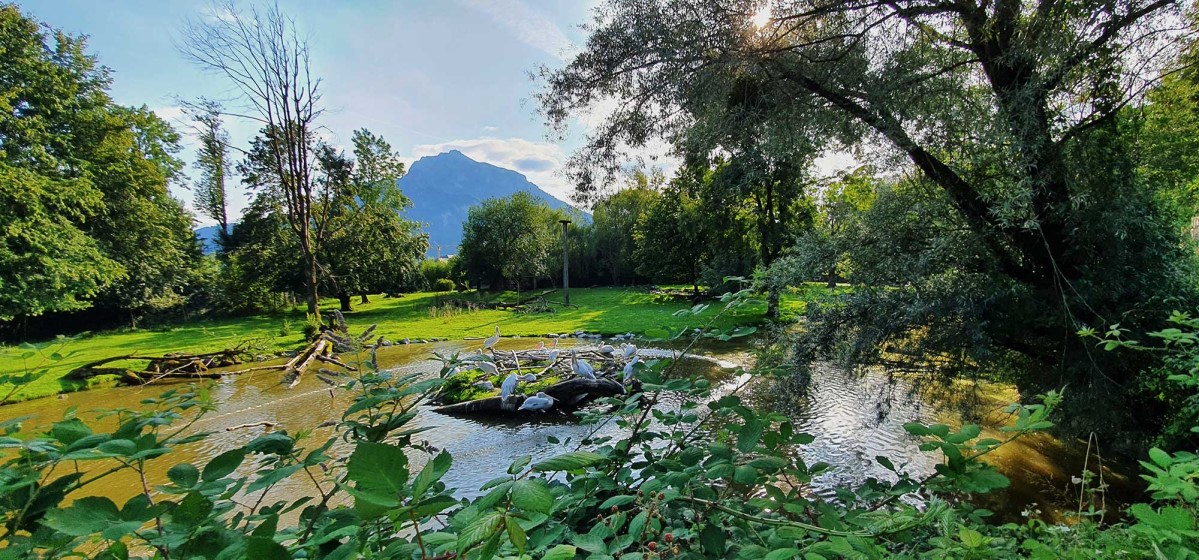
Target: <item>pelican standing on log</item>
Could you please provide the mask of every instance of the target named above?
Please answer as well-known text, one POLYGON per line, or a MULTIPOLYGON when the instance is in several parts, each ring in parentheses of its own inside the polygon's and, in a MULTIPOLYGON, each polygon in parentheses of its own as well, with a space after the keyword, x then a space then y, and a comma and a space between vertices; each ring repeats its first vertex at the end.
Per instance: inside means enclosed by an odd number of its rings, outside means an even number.
POLYGON ((496 324, 494 335, 485 339, 484 342, 484 351, 490 349, 494 352, 493 346, 499 341, 500 337, 500 327, 496 324))
POLYGON ((639 357, 635 357, 625 365, 623 369, 623 381, 626 385, 635 375, 635 365, 641 362, 639 357))
POLYGON ((476 368, 482 371, 489 375, 498 375, 499 372, 498 369, 494 363, 487 361, 479 361, 476 368))
POLYGON ((624 358, 628 359, 636 354, 637 350, 636 346, 630 343, 626 343, 621 345, 623 352, 624 358))
POLYGON ((577 352, 572 349, 571 358, 573 371, 577 375, 593 381, 596 380, 593 367, 585 360, 579 360, 577 357, 577 352))
POLYGON ((558 343, 558 339, 554 338, 551 346, 548 352, 548 361, 552 364, 556 363, 558 357, 559 351, 557 347, 558 343))
POLYGON ((519 381, 518 376, 514 373, 508 376, 503 382, 501 386, 501 400, 506 403, 510 396, 512 396, 516 389, 519 381))

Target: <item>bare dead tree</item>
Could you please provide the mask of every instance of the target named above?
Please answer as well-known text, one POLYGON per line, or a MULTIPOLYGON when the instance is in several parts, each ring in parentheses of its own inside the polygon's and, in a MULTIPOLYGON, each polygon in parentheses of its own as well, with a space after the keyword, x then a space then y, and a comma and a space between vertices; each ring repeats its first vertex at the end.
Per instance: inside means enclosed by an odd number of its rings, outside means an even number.
POLYGON ((192 20, 183 27, 179 48, 187 58, 204 69, 229 80, 239 93, 246 109, 244 114, 225 113, 260 123, 267 138, 268 157, 279 194, 285 205, 287 222, 297 238, 305 264, 304 273, 308 313, 319 318, 319 264, 316 256, 327 237, 328 205, 323 203, 321 190, 315 178, 314 133, 323 110, 320 105, 320 79, 312 73, 308 38, 300 33, 294 20, 286 15, 275 5, 262 9, 255 7, 242 11, 231 0, 213 5, 211 18, 192 20))

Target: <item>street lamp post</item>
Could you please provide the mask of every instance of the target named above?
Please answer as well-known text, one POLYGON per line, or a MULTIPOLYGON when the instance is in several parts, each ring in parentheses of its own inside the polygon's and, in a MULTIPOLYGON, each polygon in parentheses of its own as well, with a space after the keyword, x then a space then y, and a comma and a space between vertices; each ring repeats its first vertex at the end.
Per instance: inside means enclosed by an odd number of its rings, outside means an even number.
POLYGON ((563 262, 563 278, 564 300, 564 305, 569 305, 569 250, 568 227, 572 220, 566 219, 559 220, 562 226, 563 262))

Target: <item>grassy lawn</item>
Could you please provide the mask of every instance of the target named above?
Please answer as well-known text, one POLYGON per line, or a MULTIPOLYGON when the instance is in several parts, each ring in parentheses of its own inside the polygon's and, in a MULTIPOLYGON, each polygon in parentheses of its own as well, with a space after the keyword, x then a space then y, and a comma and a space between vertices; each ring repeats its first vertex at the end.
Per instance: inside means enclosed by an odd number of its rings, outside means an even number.
MULTIPOLYGON (((614 288, 571 289, 571 307, 561 308, 561 291, 547 295, 555 312, 531 314, 500 310, 440 313, 433 310, 449 298, 473 299, 476 295, 416 293, 397 298, 372 297, 370 304, 358 305, 346 316, 353 332, 372 324, 378 324, 377 332, 395 342, 402 339, 487 337, 498 324, 504 336, 540 336, 549 333, 569 333, 579 330, 609 334, 630 332, 649 337, 662 337, 686 327, 704 326, 724 305, 717 301, 700 315, 673 315, 691 305, 634 289, 614 288)), ((128 354, 159 355, 169 352, 207 352, 247 344, 271 353, 301 347, 305 313, 299 308, 283 314, 203 320, 165 328, 98 332, 68 340, 0 348, 0 400, 18 401, 87 388, 88 383, 62 378, 65 374, 78 366, 104 358, 128 354), (290 334, 281 334, 285 324, 290 324, 290 334)), ((724 313, 713 326, 720 329, 756 324, 763 319, 765 301, 755 301, 724 313)), ((810 299, 827 295, 827 291, 819 285, 807 285, 792 289, 783 299, 782 318, 795 318, 810 299)), ((512 292, 483 296, 487 299, 515 302, 520 298, 512 292)), ((322 302, 322 310, 337 309, 336 300, 322 302)), ((144 367, 144 363, 114 363, 110 366, 144 367)))

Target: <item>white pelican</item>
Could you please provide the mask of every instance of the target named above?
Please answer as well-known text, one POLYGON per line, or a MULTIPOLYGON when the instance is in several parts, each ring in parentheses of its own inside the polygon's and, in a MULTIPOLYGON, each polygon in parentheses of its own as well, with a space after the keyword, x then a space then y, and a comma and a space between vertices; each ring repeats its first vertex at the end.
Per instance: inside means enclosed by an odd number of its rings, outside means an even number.
POLYGON ((537 351, 541 352, 546 350, 546 347, 544 341, 539 341, 538 345, 535 349, 535 351, 537 351))
POLYGON ((472 384, 473 387, 479 388, 487 391, 491 391, 495 389, 495 385, 488 380, 483 380, 472 384))
POLYGON ((459 373, 460 373, 461 369, 460 367, 456 366, 448 370, 447 377, 451 377, 459 373))
POLYGON ((508 376, 503 382, 501 386, 501 398, 503 402, 506 402, 516 389, 520 378, 514 373, 508 376))
POLYGON ((631 343, 627 343, 621 345, 625 359, 629 358, 635 355, 637 351, 637 347, 631 343))
POLYGON ((529 373, 521 377, 520 380, 524 382, 529 383, 536 382, 537 379, 535 374, 529 373))
POLYGON ((572 350, 571 358, 572 362, 572 367, 575 374, 594 381, 596 378, 594 374, 594 368, 585 360, 578 360, 576 352, 572 350))
POLYGON ((635 365, 640 362, 640 357, 635 357, 625 365, 623 369, 623 382, 627 384, 635 375, 635 365))
POLYGON ((604 344, 599 347, 599 352, 601 353, 610 355, 614 353, 615 349, 609 344, 604 344))
POLYGON ((527 398, 517 410, 543 411, 552 407, 553 401, 554 399, 543 392, 539 392, 535 396, 527 398))
POLYGON ((552 344, 548 352, 548 359, 551 363, 551 364, 556 362, 558 358, 559 351, 557 347, 558 343, 558 339, 556 338, 552 340, 552 344))
POLYGON ((498 375, 499 372, 497 367, 493 362, 485 361, 481 361, 476 364, 477 369, 481 370, 489 375, 498 375))
POLYGON ((484 340, 484 350, 493 349, 494 345, 499 341, 500 337, 500 327, 496 325, 494 335, 484 340))

